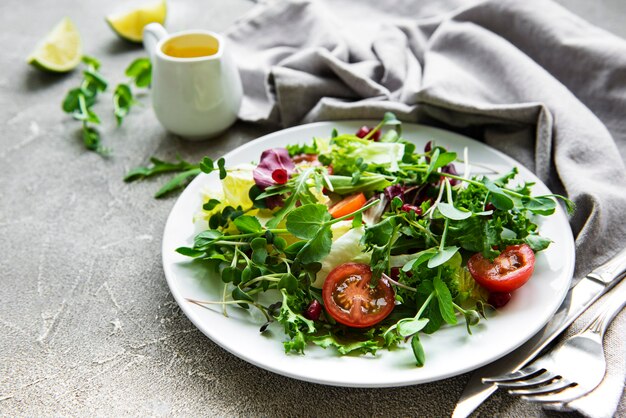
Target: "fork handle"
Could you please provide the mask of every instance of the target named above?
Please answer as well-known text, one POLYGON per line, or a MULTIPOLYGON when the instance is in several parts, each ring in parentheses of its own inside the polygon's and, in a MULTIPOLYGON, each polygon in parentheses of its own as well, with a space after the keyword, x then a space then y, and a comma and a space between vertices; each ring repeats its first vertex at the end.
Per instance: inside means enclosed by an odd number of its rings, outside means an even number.
POLYGON ((599 310, 591 323, 586 328, 586 329, 603 337, 608 326, 619 312, 626 306, 626 281, 622 281, 609 295, 607 300, 599 310))

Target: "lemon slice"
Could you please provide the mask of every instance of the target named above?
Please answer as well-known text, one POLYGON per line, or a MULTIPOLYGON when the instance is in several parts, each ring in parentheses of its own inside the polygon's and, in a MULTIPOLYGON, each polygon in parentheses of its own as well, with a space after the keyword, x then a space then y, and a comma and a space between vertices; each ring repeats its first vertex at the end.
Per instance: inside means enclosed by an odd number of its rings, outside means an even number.
POLYGON ((120 13, 107 16, 106 20, 116 34, 123 38, 133 42, 142 42, 143 29, 147 24, 155 22, 163 24, 166 17, 166 4, 165 0, 159 0, 131 10, 120 13))
POLYGON ((41 69, 54 72, 66 72, 72 70, 80 63, 82 54, 82 43, 78 31, 76 27, 69 18, 63 18, 37 47, 35 51, 27 58, 27 62, 41 69))

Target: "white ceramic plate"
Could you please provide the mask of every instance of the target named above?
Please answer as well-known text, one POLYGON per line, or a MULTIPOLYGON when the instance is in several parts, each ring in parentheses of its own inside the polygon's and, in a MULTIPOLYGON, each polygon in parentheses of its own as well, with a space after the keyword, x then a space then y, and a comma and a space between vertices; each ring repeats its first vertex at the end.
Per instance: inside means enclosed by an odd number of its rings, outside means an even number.
MULTIPOLYGON (((174 251, 178 246, 191 246, 196 231, 192 219, 201 206, 200 191, 207 183, 219 181, 216 173, 197 176, 183 192, 170 213, 163 236, 163 265, 168 284, 174 297, 187 317, 207 336, 228 351, 255 365, 289 377, 322 384, 356 387, 383 387, 409 385, 438 380, 470 371, 495 360, 515 349, 540 330, 559 307, 569 286, 574 266, 574 241, 565 215, 560 206, 554 215, 539 220, 540 232, 554 241, 547 250, 537 254, 534 276, 526 285, 517 291, 508 305, 473 329, 473 335, 467 335, 463 319, 457 326, 445 327, 434 334, 420 336, 426 353, 426 364, 421 368, 416 368, 410 346, 406 345, 394 351, 379 350, 375 356, 340 356, 333 350, 310 346, 304 355, 285 354, 282 343, 285 337, 279 324, 273 324, 265 334, 258 334, 264 320, 258 312, 229 307, 229 317, 223 316, 219 305, 209 309, 187 302, 185 298, 204 300, 220 300, 222 286, 219 277, 210 277, 205 269, 174 251)), ((403 137, 416 143, 419 150, 429 139, 462 155, 464 146, 468 148, 471 162, 488 166, 502 172, 518 165, 521 179, 535 183, 534 194, 549 194, 547 187, 529 171, 507 156, 479 142, 457 134, 420 125, 403 124, 403 137)), ((328 137, 334 127, 340 132, 354 132, 363 124, 374 125, 373 121, 352 121, 348 122, 323 122, 300 126, 273 133, 253 141, 225 155, 227 166, 256 161, 265 149, 310 141, 315 136, 328 137)))

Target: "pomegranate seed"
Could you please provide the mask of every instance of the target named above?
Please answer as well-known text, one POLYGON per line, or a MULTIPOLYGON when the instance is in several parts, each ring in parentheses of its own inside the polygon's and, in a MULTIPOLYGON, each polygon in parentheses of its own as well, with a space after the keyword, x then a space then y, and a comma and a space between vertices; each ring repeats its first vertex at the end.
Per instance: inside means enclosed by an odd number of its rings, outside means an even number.
MULTIPOLYGON (((367 136, 373 128, 371 128, 367 126, 363 126, 356 132, 356 136, 360 138, 363 138, 367 136)), ((379 141, 381 134, 381 132, 382 131, 378 130, 372 134, 369 138, 369 139, 374 141, 375 142, 379 141)))
POLYGON ((430 152, 432 149, 432 141, 428 141, 425 145, 424 150, 425 153, 430 152))
POLYGON ((507 292, 495 292, 490 294, 488 299, 488 303, 497 309, 502 307, 506 305, 510 300, 512 296, 511 293, 507 292))
POLYGON ((311 301, 311 302, 303 314, 303 316, 310 320, 316 321, 319 320, 322 310, 322 306, 318 300, 315 299, 311 301))
POLYGON ((496 210, 496 207, 490 202, 488 202, 485 206, 484 210, 486 211, 495 210, 496 210))
POLYGON ((416 215, 420 215, 422 214, 422 210, 421 208, 414 205, 408 204, 404 204, 401 206, 401 210, 407 212, 411 212, 411 211, 416 213, 416 215))
POLYGON ((363 138, 369 133, 370 129, 370 128, 366 126, 362 126, 356 133, 356 136, 360 138, 363 138))
POLYGON ((286 170, 282 168, 279 168, 272 171, 272 179, 278 184, 285 184, 288 180, 289 176, 288 175, 287 170, 286 170))

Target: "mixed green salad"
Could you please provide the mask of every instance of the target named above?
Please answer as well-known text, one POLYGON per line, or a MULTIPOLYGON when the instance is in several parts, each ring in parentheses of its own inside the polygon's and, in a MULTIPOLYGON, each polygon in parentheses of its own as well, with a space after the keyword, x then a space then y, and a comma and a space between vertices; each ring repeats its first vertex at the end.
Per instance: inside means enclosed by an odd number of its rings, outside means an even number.
POLYGON ((195 237, 192 247, 177 248, 178 253, 203 261, 222 278, 223 294, 220 300, 189 302, 221 305, 225 315, 229 306, 259 310, 267 320, 259 329, 263 333, 274 321, 282 326, 286 335, 285 352, 303 353, 309 344, 335 348, 338 353, 373 353, 409 342, 418 366, 424 365, 425 353, 419 335, 434 333, 445 325, 465 321, 468 333, 485 315, 485 310, 505 306, 514 291, 531 278, 536 253, 549 247, 551 240, 540 235, 534 218, 553 214, 560 198, 571 211, 573 203, 559 195, 531 196, 532 184, 516 181, 517 168, 497 176, 471 176, 467 154, 460 159, 455 152, 429 142, 422 148, 402 138, 401 123, 389 112, 376 127, 362 127, 357 133, 333 133, 327 138, 314 138, 312 143, 264 150, 258 163, 226 168, 223 160, 204 159, 199 168, 206 173, 219 170, 220 183, 204 191, 202 211, 197 216, 207 227, 195 237), (274 295, 273 304, 260 303, 259 294, 274 295))

